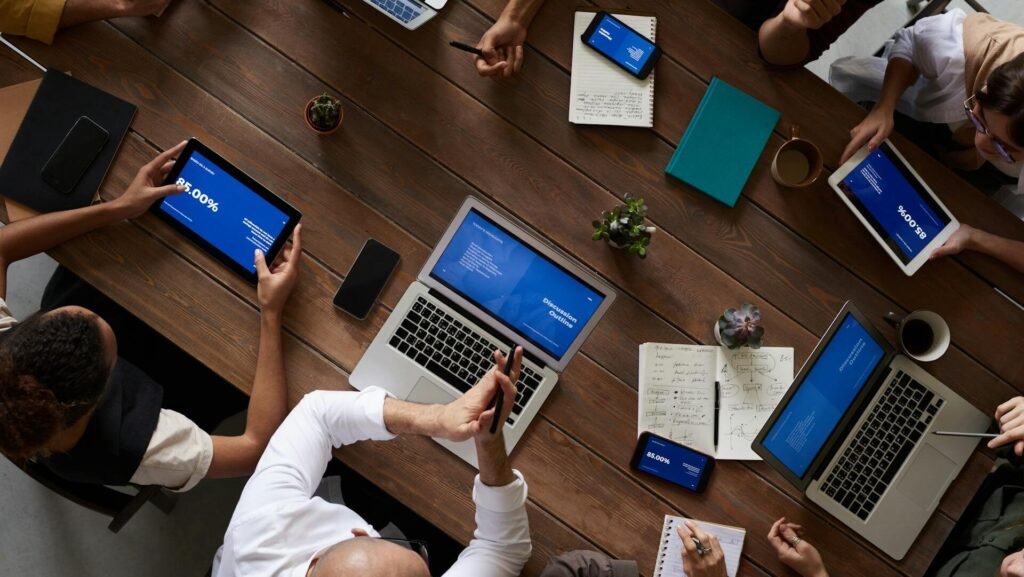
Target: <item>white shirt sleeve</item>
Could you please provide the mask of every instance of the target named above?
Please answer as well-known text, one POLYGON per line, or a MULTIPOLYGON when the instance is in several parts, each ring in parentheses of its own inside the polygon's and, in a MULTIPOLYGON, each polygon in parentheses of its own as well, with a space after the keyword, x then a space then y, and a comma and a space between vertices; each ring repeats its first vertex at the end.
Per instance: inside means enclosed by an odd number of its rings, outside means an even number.
POLYGON ((4 299, 0 298, 0 332, 6 331, 14 327, 19 322, 13 315, 4 299))
POLYGON ((912 27, 904 28, 897 32, 894 38, 894 43, 889 52, 889 59, 900 58, 910 61, 924 78, 935 80, 949 73, 951 64, 960 67, 960 76, 958 80, 962 81, 963 43, 962 35, 963 22, 967 15, 961 10, 955 9, 946 13, 922 19, 912 27))
POLYGON ((390 440, 395 436, 386 429, 383 412, 387 392, 374 386, 361 392, 317 391, 307 394, 285 419, 272 437, 253 474, 242 493, 231 523, 244 520, 249 512, 254 512, 267 503, 304 502, 309 500, 318 486, 330 460, 332 448, 354 443, 363 440, 390 440))
POLYGON ((532 553, 528 519, 525 505, 528 491, 526 482, 518 471, 514 471, 517 479, 510 484, 500 487, 491 487, 483 484, 478 475, 475 481, 473 498, 476 504, 476 528, 473 539, 449 570, 445 573, 445 577, 515 577, 519 575, 532 553))
POLYGON ((140 485, 157 485, 181 492, 190 490, 205 477, 209 469, 213 452, 212 438, 191 420, 179 413, 165 409, 161 409, 158 422, 142 460, 129 482, 140 485))

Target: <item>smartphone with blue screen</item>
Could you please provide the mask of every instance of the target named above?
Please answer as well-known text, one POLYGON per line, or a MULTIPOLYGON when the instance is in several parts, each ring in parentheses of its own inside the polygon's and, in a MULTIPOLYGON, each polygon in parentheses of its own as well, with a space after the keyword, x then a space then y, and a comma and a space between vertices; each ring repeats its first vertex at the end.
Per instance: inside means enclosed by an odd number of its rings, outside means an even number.
POLYGON ((692 491, 699 493, 705 490, 715 463, 715 458, 650 432, 644 432, 640 436, 631 461, 631 468, 653 475, 692 491))
POLYGON ((640 79, 645 79, 653 69, 662 52, 660 48, 646 37, 607 12, 597 12, 592 22, 581 37, 583 44, 595 50, 632 75, 640 79))

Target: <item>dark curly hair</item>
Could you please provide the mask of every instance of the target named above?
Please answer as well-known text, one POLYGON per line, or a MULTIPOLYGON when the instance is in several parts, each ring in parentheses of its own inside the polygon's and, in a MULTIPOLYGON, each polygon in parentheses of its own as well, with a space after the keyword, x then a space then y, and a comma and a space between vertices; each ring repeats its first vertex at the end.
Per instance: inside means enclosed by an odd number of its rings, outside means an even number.
POLYGON ((104 392, 111 368, 107 363, 102 336, 94 318, 81 314, 58 311, 47 314, 39 312, 9 331, 0 340, 0 452, 17 461, 30 457, 53 436, 78 421, 93 408, 104 392))
POLYGON ((1012 145, 1019 147, 1024 146, 1024 52, 1010 60, 997 67, 988 77, 986 90, 976 93, 977 100, 982 107, 988 110, 992 110, 1007 116, 1010 120, 1009 125, 1009 135, 1012 145))

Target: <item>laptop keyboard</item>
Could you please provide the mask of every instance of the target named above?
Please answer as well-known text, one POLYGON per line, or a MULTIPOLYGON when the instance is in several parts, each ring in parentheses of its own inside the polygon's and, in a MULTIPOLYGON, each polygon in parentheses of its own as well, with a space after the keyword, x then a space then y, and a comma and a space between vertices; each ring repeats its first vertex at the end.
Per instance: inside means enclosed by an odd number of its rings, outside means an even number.
MULTIPOLYGON (((497 348, 492 341, 425 298, 419 296, 391 338, 389 344, 404 355, 464 393, 472 388, 494 364, 493 351, 497 348)), ((531 400, 543 377, 524 363, 516 386, 517 394, 508 424, 512 425, 531 400)))
POLYGON ((945 401, 901 371, 897 371, 882 396, 821 486, 822 492, 865 521, 945 401))
POLYGON ((367 0, 372 4, 387 13, 393 16, 403 23, 407 23, 414 19, 423 13, 422 7, 414 3, 403 0, 367 0))

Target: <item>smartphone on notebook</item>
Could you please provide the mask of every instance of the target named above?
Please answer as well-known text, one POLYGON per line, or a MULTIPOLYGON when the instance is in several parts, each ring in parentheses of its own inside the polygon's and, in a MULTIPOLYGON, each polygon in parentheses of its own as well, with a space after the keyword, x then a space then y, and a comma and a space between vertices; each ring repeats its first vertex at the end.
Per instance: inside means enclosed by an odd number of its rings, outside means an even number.
POLYGON ((705 490, 716 460, 710 456, 650 432, 643 432, 640 436, 630 464, 631 468, 653 475, 692 491, 699 493, 705 490))
POLYGON ((661 55, 661 49, 645 36, 627 25, 607 12, 597 12, 593 20, 581 37, 583 44, 595 50, 632 75, 642 80, 647 78, 661 55))

